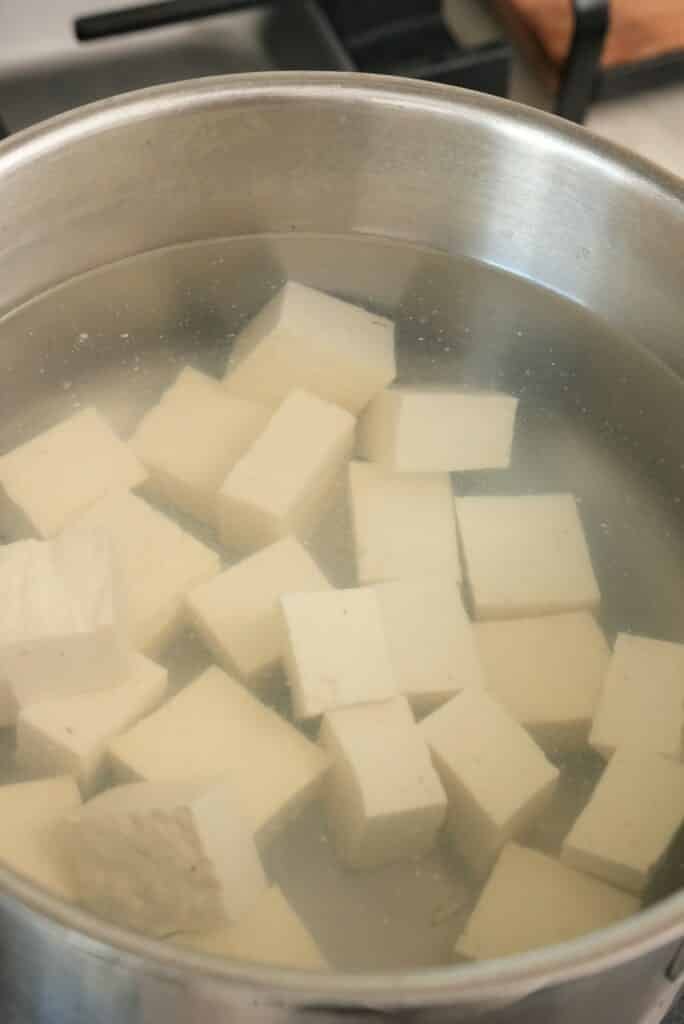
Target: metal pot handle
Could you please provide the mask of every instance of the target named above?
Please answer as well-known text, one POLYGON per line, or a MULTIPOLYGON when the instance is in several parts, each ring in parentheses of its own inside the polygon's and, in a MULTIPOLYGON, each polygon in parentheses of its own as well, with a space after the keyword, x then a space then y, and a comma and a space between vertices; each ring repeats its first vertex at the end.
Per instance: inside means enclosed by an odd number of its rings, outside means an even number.
POLYGON ((573 4, 575 21, 573 37, 569 53, 561 75, 555 110, 560 116, 582 124, 593 96, 602 53, 610 22, 610 0, 574 0, 573 4))

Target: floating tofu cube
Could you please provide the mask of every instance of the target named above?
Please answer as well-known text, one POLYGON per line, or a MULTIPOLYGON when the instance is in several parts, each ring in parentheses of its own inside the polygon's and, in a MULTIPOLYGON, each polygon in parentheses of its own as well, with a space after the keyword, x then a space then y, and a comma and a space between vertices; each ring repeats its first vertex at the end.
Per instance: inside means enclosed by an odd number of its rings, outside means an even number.
POLYGON ((46 538, 54 536, 73 521, 76 516, 106 494, 118 489, 133 488, 143 483, 147 475, 143 466, 129 447, 120 440, 94 409, 85 409, 0 458, 0 533, 11 539, 34 536, 46 538))
POLYGON ((131 440, 131 447, 149 472, 148 490, 163 500, 176 506, 199 520, 213 525, 215 521, 217 493, 229 471, 265 426, 272 410, 262 405, 228 395, 220 382, 187 366, 156 405, 143 418, 131 440))
POLYGON ((225 545, 249 549, 269 544, 291 533, 306 535, 316 527, 326 508, 337 477, 352 450, 355 422, 349 412, 304 391, 296 391, 289 394, 275 412, 260 435, 227 476, 218 496, 218 529, 225 545))
POLYGON ((504 848, 481 894, 477 904, 455 948, 458 957, 473 960, 493 959, 517 954, 567 941, 609 926, 639 911, 639 901, 634 897, 576 871, 540 852, 509 843, 504 848))
POLYGON ((463 692, 426 717, 420 724, 447 793, 450 805, 450 830, 455 847, 475 874, 485 876, 506 841, 515 837, 542 813, 553 794, 559 773, 528 734, 506 711, 485 692, 472 688, 463 692))
POLYGON ((627 747, 681 759, 684 752, 684 645, 620 633, 617 639, 597 708, 590 736, 590 743, 604 758, 610 758, 617 748, 627 747))
POLYGON ((431 761, 429 750, 404 697, 397 697, 390 701, 347 708, 325 713, 319 739, 331 755, 332 765, 326 788, 327 814, 339 859, 352 868, 373 868, 396 861, 422 856, 432 847, 446 814, 446 795, 431 761))
POLYGON ((293 537, 287 537, 252 555, 191 592, 186 603, 188 617, 219 663, 230 672, 236 672, 247 684, 258 685, 272 671, 282 658, 285 646, 285 634, 279 600, 284 593, 327 590, 330 584, 305 548, 293 537))
POLYGON ((360 455, 393 471, 409 473, 435 473, 508 467, 510 463, 514 424, 518 400, 509 395, 494 393, 466 393, 396 388, 384 391, 374 398, 359 421, 357 449, 360 455))
POLYGON ((75 898, 69 868, 58 841, 60 823, 65 815, 75 810, 82 801, 74 778, 61 777, 36 781, 0 786, 0 864, 58 897, 68 900, 75 898))
POLYGON ((286 630, 285 667, 292 692, 295 717, 299 719, 313 718, 326 711, 357 704, 385 700, 398 694, 376 593, 370 587, 314 593, 298 593, 285 595, 281 601, 286 630))
POLYGON ((149 654, 159 653, 182 625, 182 606, 187 593, 219 572, 220 560, 218 555, 141 498, 127 492, 119 492, 103 499, 91 507, 79 520, 79 525, 104 530, 112 542, 114 553, 121 567, 124 591, 127 603, 131 641, 135 647, 149 654))
POLYGON ((559 615, 476 623, 475 630, 488 692, 550 752, 573 750, 584 746, 608 665, 610 652, 604 636, 593 616, 587 612, 572 612, 559 615))
POLYGON ((211 667, 164 705, 111 742, 109 748, 113 768, 117 779, 158 781, 171 780, 205 781, 225 778, 231 783, 260 844, 264 843, 308 802, 318 796, 328 764, 325 753, 279 715, 216 667, 211 667))
POLYGON ((568 864, 633 893, 642 893, 659 866, 684 819, 684 764, 650 753, 618 749, 608 764, 588 803, 564 841, 562 858, 568 864))
POLYGON ((76 778, 84 798, 91 795, 102 785, 108 742, 158 706, 165 696, 168 682, 166 669, 139 655, 134 655, 127 679, 118 685, 98 692, 42 701, 28 706, 20 712, 17 724, 17 762, 35 775, 71 774, 76 778))
POLYGON ((143 782, 116 787, 99 795, 64 820, 60 832, 70 862, 80 903, 106 920, 161 938, 177 931, 217 927, 237 920, 257 902, 268 886, 251 829, 229 784, 206 785, 178 782, 143 782))
POLYGON ((390 320, 296 282, 288 282, 262 309, 236 339, 225 380, 226 389, 236 395, 276 406, 291 389, 302 388, 354 413, 358 412, 395 377, 394 326, 390 320))
POLYGON ((464 497, 456 500, 457 518, 464 551, 466 572, 477 619, 530 617, 599 607, 600 594, 574 497, 568 494, 506 497, 464 497))
POLYGON ((358 580, 361 584, 420 577, 437 571, 461 581, 462 576, 451 484, 448 474, 402 474, 390 472, 374 464, 354 461, 349 464, 349 496, 358 580))
POLYGON ((391 660, 399 692, 407 697, 414 708, 420 711, 431 710, 465 688, 484 686, 484 676, 473 628, 464 607, 458 582, 448 577, 436 575, 417 580, 388 582, 375 586, 391 660))

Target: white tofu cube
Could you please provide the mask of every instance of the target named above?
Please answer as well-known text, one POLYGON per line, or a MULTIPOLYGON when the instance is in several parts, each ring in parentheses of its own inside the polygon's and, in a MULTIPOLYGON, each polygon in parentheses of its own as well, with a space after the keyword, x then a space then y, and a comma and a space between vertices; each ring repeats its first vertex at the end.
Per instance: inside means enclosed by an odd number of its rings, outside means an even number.
POLYGON ((347 866, 359 869, 376 867, 396 861, 420 857, 431 849, 445 817, 447 804, 446 795, 431 761, 429 750, 404 697, 397 697, 390 701, 347 708, 325 713, 319 739, 331 756, 332 764, 326 787, 326 810, 338 857, 347 866))
POLYGON ((216 667, 211 667, 159 709, 110 742, 109 749, 113 769, 118 779, 159 781, 183 779, 190 781, 226 779, 231 783, 260 844, 267 842, 276 831, 318 795, 329 762, 324 752, 279 715, 216 667))
POLYGON ((534 850, 510 842, 504 848, 455 947, 456 956, 472 960, 483 960, 509 956, 571 940, 598 929, 604 928, 636 913, 640 905, 636 898, 573 870, 557 860, 534 850))
POLYGON ((480 619, 530 617, 599 607, 600 595, 575 499, 569 494, 505 497, 469 497, 456 499, 456 512, 464 551, 465 567, 476 615, 480 619))
POLYGON ((326 508, 336 479, 353 447, 355 421, 349 412, 303 391, 296 391, 289 394, 275 412, 260 435, 229 473, 218 495, 218 528, 222 541, 229 546, 252 549, 274 542, 290 533, 305 536, 316 527, 326 508))
POLYGON ((390 320, 291 280, 272 298, 243 330, 235 342, 224 384, 232 394, 275 405, 292 389, 303 388, 354 413, 358 412, 395 377, 394 326, 390 320))
POLYGON ((435 572, 451 576, 458 581, 462 580, 462 574, 451 484, 448 474, 402 474, 390 472, 374 464, 354 461, 349 464, 349 497, 358 581, 362 584, 419 577, 435 572))
POLYGON ((473 627, 464 608, 459 583, 450 578, 436 575, 419 580, 398 581, 379 584, 374 587, 378 600, 393 669, 399 692, 407 697, 415 709, 422 712, 433 709, 465 688, 484 686, 484 676, 473 627))
POLYGON ((220 382, 190 367, 185 367, 174 383, 142 420, 130 442, 132 448, 149 473, 147 490, 196 518, 211 525, 215 524, 217 494, 229 471, 263 429, 272 411, 265 406, 228 395, 220 382))
POLYGON ((384 391, 375 397, 359 420, 357 450, 360 455, 393 471, 409 473, 435 473, 508 467, 510 462, 515 418, 518 400, 512 396, 496 393, 466 393, 397 388, 384 391))
POLYGON ((144 500, 128 492, 119 492, 103 499, 91 507, 78 521, 81 526, 104 530, 109 537, 122 572, 124 594, 127 602, 130 636, 133 646, 147 654, 159 653, 182 625, 182 611, 185 594, 214 575, 220 570, 220 559, 218 555, 144 500))
POLYGON ((108 742, 158 706, 166 694, 168 679, 167 670, 140 655, 135 655, 127 679, 117 686, 96 692, 55 699, 42 700, 25 708, 20 712, 17 724, 16 755, 19 764, 37 776, 67 774, 75 776, 84 797, 92 795, 102 784, 108 742))
POLYGON ((559 773, 524 729, 497 703, 483 691, 471 689, 463 692, 425 718, 420 724, 447 793, 450 805, 449 826, 455 848, 477 876, 485 876, 506 841, 515 837, 542 813, 553 794, 559 773))
POLYGON ((488 692, 550 752, 576 750, 584 746, 608 665, 610 652, 604 636, 593 616, 587 612, 572 612, 559 615, 476 623, 475 630, 488 692))
POLYGON ((146 471, 134 454, 115 434, 94 409, 87 409, 60 423, 0 458, 0 533, 11 539, 34 536, 45 538, 54 536, 73 521, 76 516, 106 494, 116 490, 136 487, 146 481, 146 471))
POLYGON ((250 909, 266 890, 268 885, 250 827, 243 814, 231 786, 224 782, 213 786, 179 782, 143 782, 116 787, 99 795, 64 820, 60 833, 69 857, 80 902, 89 910, 116 924, 159 937, 178 931, 216 927, 237 920, 250 909))
POLYGON ((186 607, 189 619, 217 660, 229 672, 235 672, 249 685, 258 686, 280 662, 285 650, 285 632, 279 600, 283 593, 326 590, 331 588, 329 583, 309 553, 294 537, 287 537, 254 554, 198 587, 187 596, 186 607))
POLYGON ((285 667, 293 698, 294 714, 297 719, 314 718, 324 712, 361 703, 385 700, 397 695, 397 685, 392 667, 376 594, 370 587, 314 593, 298 593, 285 595, 281 602, 286 628, 285 667))
POLYGON ((639 893, 644 890, 661 862, 684 819, 684 764, 650 753, 618 749, 608 764, 587 805, 578 818, 564 842, 562 858, 568 864, 631 892, 639 893))
POLYGON ((620 633, 617 639, 596 711, 590 736, 590 744, 607 760, 618 748, 627 747, 682 760, 684 723, 684 645, 620 633))

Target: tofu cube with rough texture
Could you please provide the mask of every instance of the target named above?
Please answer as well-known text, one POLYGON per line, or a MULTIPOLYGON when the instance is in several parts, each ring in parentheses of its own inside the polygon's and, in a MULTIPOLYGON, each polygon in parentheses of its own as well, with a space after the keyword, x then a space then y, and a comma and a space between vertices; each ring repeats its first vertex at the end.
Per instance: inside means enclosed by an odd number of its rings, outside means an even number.
POLYGON ((457 519, 463 547, 466 572, 476 616, 480 619, 531 617, 584 609, 595 610, 600 602, 600 595, 575 498, 568 493, 530 496, 468 497, 456 499, 457 519))
POLYGON ((304 537, 315 528, 324 513, 337 477, 352 450, 355 422, 349 412, 304 391, 294 391, 289 394, 271 417, 263 431, 229 473, 218 494, 218 528, 222 541, 229 546, 252 549, 271 543, 291 533, 304 537))
POLYGON ((581 748, 586 744, 589 730, 610 658, 610 651, 603 633, 592 614, 585 612, 572 612, 559 615, 475 623, 475 631, 488 692, 550 752, 567 751, 581 748))
POLYGON ((136 487, 144 482, 147 475, 143 466, 126 444, 120 440, 94 409, 88 408, 58 424, 0 458, 0 533, 10 539, 35 536, 46 538, 54 536, 67 526, 83 511, 106 494, 116 490, 136 487))
POLYGON ((671 843, 684 820, 684 764, 654 754, 619 748, 609 762, 587 805, 574 824, 563 845, 562 859, 568 864, 628 891, 638 893, 645 889, 665 856, 671 843))
POLYGON ((281 601, 286 631, 285 666, 293 700, 294 714, 297 719, 309 719, 331 710, 361 703, 386 700, 398 694, 377 597, 371 587, 314 593, 299 593, 284 595, 281 601))
POLYGON ((352 461, 349 466, 349 498, 358 582, 362 584, 420 577, 433 572, 451 575, 459 582, 462 574, 451 484, 448 474, 403 474, 390 472, 375 464, 352 461))
POLYGON ((472 960, 482 960, 509 956, 571 940, 596 930, 607 927, 636 913, 640 905, 637 898, 575 871, 555 859, 537 851, 510 842, 504 848, 455 947, 456 956, 472 960))
POLYGON ((235 342, 224 381, 227 389, 233 394, 274 405, 280 402, 291 389, 303 388, 356 414, 395 377, 394 324, 388 319, 291 280, 270 300, 242 331, 235 342))
POLYGON ((512 396, 498 393, 467 393, 398 388, 384 391, 375 397, 359 420, 357 450, 360 455, 393 471, 409 473, 435 473, 508 467, 510 463, 514 426, 518 400, 512 396))
POLYGON ((465 688, 484 686, 484 676, 473 627, 464 607, 459 584, 452 578, 436 575, 417 580, 387 582, 375 586, 391 660, 399 692, 407 697, 417 711, 432 710, 465 688))
POLYGON ((149 473, 147 490, 162 500, 168 502, 201 521, 211 525, 215 524, 217 494, 229 471, 263 429, 271 413, 265 406, 228 395, 220 382, 190 367, 185 367, 170 388, 164 392, 158 404, 148 411, 138 426, 130 442, 132 448, 149 473))
POLYGON ((483 691, 469 688, 425 718, 420 725, 449 798, 449 829, 455 848, 476 875, 485 876, 505 843, 518 835, 542 813, 551 799, 559 776, 558 769, 548 761, 540 748, 506 710, 483 691))
POLYGON ((201 583, 216 575, 220 568, 220 558, 216 553, 141 498, 128 492, 119 492, 103 499, 91 507, 79 520, 79 526, 104 530, 110 539, 122 573, 123 587, 128 609, 130 638, 134 647, 150 655, 159 653, 181 627, 184 596, 201 583))
POLYGON ((216 659, 229 672, 235 672, 249 685, 258 686, 280 662, 285 650, 285 634, 279 600, 284 593, 327 590, 330 584, 306 549, 293 537, 286 537, 243 560, 192 591, 185 600, 188 618, 216 659))
POLYGON ((144 782, 115 787, 97 796, 64 820, 60 830, 81 904, 106 920, 154 936, 163 937, 177 931, 210 928, 236 921, 254 906, 268 885, 250 827, 228 782, 211 786, 180 782, 144 782))
POLYGON ((319 794, 328 766, 328 759, 323 751, 278 714, 216 667, 210 667, 159 709, 110 742, 109 753, 115 777, 123 781, 139 780, 160 781, 183 779, 190 781, 226 779, 231 783, 260 844, 266 843, 274 833, 319 794))
POLYGON ((590 736, 590 744, 607 760, 617 749, 627 747, 681 759, 684 752, 684 644, 672 643, 634 635, 620 634, 617 639, 596 711, 590 736))
POLYGON ((331 756, 332 763, 326 787, 326 810, 338 857, 347 866, 358 869, 373 868, 396 861, 420 857, 431 849, 445 818, 447 804, 445 792, 432 764, 429 751, 405 698, 396 696, 393 700, 327 712, 323 718, 320 741, 331 756))
POLYGON ((37 776, 67 774, 74 775, 85 798, 102 786, 108 742, 158 706, 166 694, 169 674, 165 668, 138 654, 133 657, 129 674, 124 682, 105 690, 57 699, 48 699, 29 705, 20 712, 17 723, 16 750, 17 763, 37 776))

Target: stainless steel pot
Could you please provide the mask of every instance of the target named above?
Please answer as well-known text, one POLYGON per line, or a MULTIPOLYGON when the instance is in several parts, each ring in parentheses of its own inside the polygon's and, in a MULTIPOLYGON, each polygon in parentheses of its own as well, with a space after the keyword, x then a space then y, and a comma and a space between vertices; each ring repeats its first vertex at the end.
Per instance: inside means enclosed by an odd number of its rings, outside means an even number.
MULTIPOLYGON (((132 254, 198 239, 272 232, 366 233, 397 238, 489 262, 563 293, 596 313, 619 332, 640 336, 678 376, 684 375, 681 304, 684 287, 684 190, 680 182, 568 125, 517 106, 437 86, 352 75, 283 74, 207 80, 136 94, 101 104, 25 132, 0 148, 0 312, 5 313, 61 281, 132 254)), ((684 894, 679 894, 617 928, 559 947, 501 962, 391 975, 305 975, 288 971, 219 963, 130 935, 56 902, 0 871, 0 1016, 14 1024, 224 1024, 229 1021, 372 1019, 383 1013, 432 1020, 500 1022, 633 1021, 659 1018, 681 985, 684 894)), ((1 407, 18 410, 31 394, 46 349, 40 337, 0 337, 1 407)))

